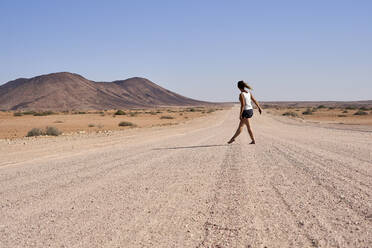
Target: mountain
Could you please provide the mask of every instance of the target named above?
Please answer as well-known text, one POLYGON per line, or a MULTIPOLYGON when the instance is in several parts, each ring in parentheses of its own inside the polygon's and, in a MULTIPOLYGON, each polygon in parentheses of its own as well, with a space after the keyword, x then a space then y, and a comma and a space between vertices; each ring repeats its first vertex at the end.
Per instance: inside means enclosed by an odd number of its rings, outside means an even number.
POLYGON ((60 72, 34 77, 29 79, 21 78, 12 81, 0 86, 0 109, 5 110, 56 110, 54 111, 69 110, 110 109, 166 106, 181 106, 204 105, 209 103, 185 97, 165 89, 145 78, 136 77, 112 82, 95 82, 87 79, 77 74, 66 72, 60 72))

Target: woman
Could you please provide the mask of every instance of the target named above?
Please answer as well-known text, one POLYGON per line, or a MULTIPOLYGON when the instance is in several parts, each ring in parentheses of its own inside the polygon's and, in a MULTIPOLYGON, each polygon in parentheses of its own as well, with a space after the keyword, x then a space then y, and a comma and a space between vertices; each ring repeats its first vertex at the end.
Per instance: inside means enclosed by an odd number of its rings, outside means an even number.
POLYGON ((240 121, 239 126, 236 132, 232 138, 228 141, 228 145, 234 142, 236 137, 240 134, 244 125, 244 123, 247 127, 250 136, 252 140, 250 144, 255 144, 255 140, 250 125, 249 120, 253 115, 253 109, 251 101, 255 103, 258 108, 260 115, 262 112, 262 110, 258 103, 250 92, 245 89, 251 90, 252 88, 247 84, 243 81, 239 81, 237 85, 241 92, 239 98, 241 104, 240 113, 240 117, 239 115, 240 121))

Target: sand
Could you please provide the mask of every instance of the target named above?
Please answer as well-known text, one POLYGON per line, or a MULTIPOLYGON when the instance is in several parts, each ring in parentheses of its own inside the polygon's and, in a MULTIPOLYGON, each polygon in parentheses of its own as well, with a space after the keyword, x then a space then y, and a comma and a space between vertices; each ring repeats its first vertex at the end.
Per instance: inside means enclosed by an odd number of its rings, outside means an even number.
POLYGON ((315 125, 265 113, 260 117, 256 111, 252 123, 257 145, 249 145, 250 140, 246 131, 231 145, 225 144, 236 129, 238 118, 238 106, 230 110, 220 111, 176 126, 130 129, 124 132, 7 141, 0 139, 0 247, 345 247, 372 247, 372 168, 371 164, 372 144, 372 130, 339 129, 327 126, 315 125))

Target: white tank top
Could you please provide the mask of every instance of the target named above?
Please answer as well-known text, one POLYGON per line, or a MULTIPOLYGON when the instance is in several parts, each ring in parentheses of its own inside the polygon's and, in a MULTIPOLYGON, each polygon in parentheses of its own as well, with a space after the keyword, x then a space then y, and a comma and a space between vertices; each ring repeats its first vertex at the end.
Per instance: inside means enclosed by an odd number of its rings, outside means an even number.
POLYGON ((242 92, 245 102, 244 110, 253 109, 251 101, 251 95, 249 91, 247 92, 242 92))

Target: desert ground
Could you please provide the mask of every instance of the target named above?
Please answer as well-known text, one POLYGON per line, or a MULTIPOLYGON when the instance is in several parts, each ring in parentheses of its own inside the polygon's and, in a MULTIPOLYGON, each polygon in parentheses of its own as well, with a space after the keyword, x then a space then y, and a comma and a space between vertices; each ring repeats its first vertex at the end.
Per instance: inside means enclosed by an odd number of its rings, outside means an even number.
POLYGON ((276 107, 272 107, 266 108, 267 112, 277 115, 282 115, 302 119, 308 122, 319 123, 337 124, 356 125, 367 125, 372 126, 372 108, 360 107, 362 108, 348 107, 328 107, 321 105, 319 105, 323 107, 276 107))
POLYGON ((145 128, 157 126, 162 126, 177 125, 199 117, 207 115, 216 111, 221 110, 228 105, 217 105, 219 106, 199 107, 175 107, 148 109, 122 109, 120 114, 116 114, 118 110, 96 111, 75 111, 63 112, 41 111, 6 111, 0 112, 0 138, 11 139, 25 137, 32 128, 44 129, 48 126, 57 128, 65 135, 72 135, 78 133, 97 133, 115 130, 122 130, 135 127, 138 128, 145 128), (132 124, 127 126, 119 126, 119 122, 126 122, 132 124))
POLYGON ((42 138, 31 138, 8 140, 0 139, 0 247, 232 247, 372 247, 372 127, 368 125, 333 125, 307 122, 300 119, 264 112, 262 116, 256 112, 251 122, 256 138, 257 145, 249 145, 250 140, 246 130, 232 145, 225 144, 237 127, 239 108, 235 107, 215 112, 177 125, 151 127, 112 132, 42 138))

